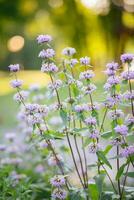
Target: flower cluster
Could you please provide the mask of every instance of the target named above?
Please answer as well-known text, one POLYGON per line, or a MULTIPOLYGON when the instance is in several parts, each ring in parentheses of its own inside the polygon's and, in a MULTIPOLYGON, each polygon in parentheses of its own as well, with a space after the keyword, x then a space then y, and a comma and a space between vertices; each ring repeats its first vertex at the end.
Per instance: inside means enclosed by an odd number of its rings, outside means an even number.
MULTIPOLYGON (((133 54, 125 54, 121 56, 121 61, 123 65, 127 66, 126 72, 121 68, 118 63, 114 62, 108 63, 104 72, 108 76, 104 88, 104 94, 101 95, 103 99, 98 98, 99 102, 95 102, 95 93, 98 91, 93 78, 95 76, 94 69, 90 64, 90 57, 85 56, 79 59, 73 58, 77 51, 71 47, 63 49, 62 54, 64 58, 60 64, 55 61, 55 51, 51 46, 52 37, 48 35, 39 35, 36 42, 43 47, 38 56, 42 60, 41 68, 41 72, 46 73, 49 77, 49 82, 45 90, 42 94, 39 85, 30 86, 29 90, 21 90, 23 82, 17 78, 17 73, 20 69, 19 64, 12 65, 8 66, 13 75, 15 75, 15 80, 11 81, 11 85, 18 92, 13 96, 14 100, 20 104, 20 111, 17 117, 20 124, 20 128, 30 137, 30 141, 34 139, 34 144, 36 149, 44 160, 48 162, 44 163, 51 169, 51 175, 54 174, 54 178, 50 178, 50 182, 52 186, 52 199, 66 199, 68 194, 71 195, 73 189, 70 176, 66 176, 67 172, 70 175, 72 171, 70 170, 72 163, 68 167, 66 163, 66 153, 71 154, 73 165, 73 171, 75 168, 79 183, 82 188, 82 195, 88 199, 91 198, 90 194, 87 194, 89 181, 88 175, 88 170, 87 153, 92 153, 95 158, 95 162, 92 166, 97 167, 99 175, 102 168, 107 176, 110 177, 106 167, 112 168, 112 164, 107 155, 113 149, 115 159, 117 159, 117 176, 119 170, 123 168, 119 160, 121 156, 125 158, 125 166, 133 165, 131 157, 134 153, 134 148, 128 140, 128 136, 132 136, 134 120, 134 91, 132 87, 132 79, 134 79, 134 71, 129 67, 134 58, 133 54), (80 70, 79 74, 76 74, 75 68, 78 66, 80 70), (132 112, 126 116, 126 110, 132 112), (124 91, 123 84, 126 84, 126 91, 124 91), (127 105, 127 109, 123 108, 127 105), (106 141, 104 146, 104 140, 106 141)), ((12 160, 8 159, 2 160, 2 166, 6 163, 18 163, 22 161, 13 157, 12 160)), ((44 173, 44 169, 40 161, 37 166, 36 171, 40 173, 44 173)), ((8 154, 13 154, 18 150, 15 146, 7 150, 8 154)), ((121 190, 118 188, 120 198, 124 193, 125 183, 121 190)), ((11 133, 7 138, 12 143, 15 139, 11 133)), ((0 146, 0 151, 3 152, 8 147, 0 146)), ((115 180, 112 183, 113 190, 117 190, 114 184, 115 180)), ((111 177, 109 182, 113 181, 111 177)), ((118 187, 120 183, 118 182, 118 187)))

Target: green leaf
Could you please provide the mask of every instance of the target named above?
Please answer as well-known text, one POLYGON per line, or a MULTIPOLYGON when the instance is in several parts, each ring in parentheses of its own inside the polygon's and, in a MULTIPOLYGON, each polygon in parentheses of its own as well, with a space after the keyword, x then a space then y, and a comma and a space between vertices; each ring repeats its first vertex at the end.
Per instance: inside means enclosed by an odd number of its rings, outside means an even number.
POLYGON ((112 131, 108 131, 106 132, 105 132, 102 134, 100 135, 105 139, 107 139, 111 137, 112 135, 112 131))
POLYGON ((105 155, 109 153, 109 152, 112 148, 114 146, 111 145, 109 145, 105 148, 104 153, 105 155))
POLYGON ((98 200, 99 198, 99 194, 98 189, 96 185, 97 184, 89 184, 89 192, 92 200, 98 200))
POLYGON ((64 134, 54 130, 51 130, 47 131, 43 132, 42 138, 43 137, 45 139, 62 139, 64 136, 64 134))
POLYGON ((76 132, 81 132, 85 130, 89 130, 88 129, 87 127, 82 127, 84 128, 74 128, 73 131, 76 132))
POLYGON ((91 164, 86 166, 89 168, 96 167, 99 165, 95 164, 91 164))
POLYGON ((82 147, 87 147, 91 142, 92 141, 91 138, 86 138, 84 141, 84 146, 82 147))
POLYGON ((110 166, 108 167, 112 169, 112 167, 110 163, 107 159, 105 155, 102 151, 98 151, 97 154, 97 155, 100 160, 101 161, 108 166, 110 166))
POLYGON ((126 163, 122 165, 119 169, 116 175, 116 180, 120 179, 121 175, 122 175, 127 164, 126 163))
POLYGON ((127 175, 129 177, 134 178, 134 172, 128 172, 127 174, 125 173, 124 175, 127 175))
POLYGON ((79 95, 79 91, 76 85, 74 84, 72 84, 72 88, 74 96, 77 97, 79 95))
POLYGON ((128 82, 128 80, 123 80, 122 82, 123 84, 127 84, 128 82))
POLYGON ((60 115, 65 126, 66 124, 67 126, 67 118, 68 120, 67 116, 67 112, 65 110, 61 109, 60 111, 60 115))
POLYGON ((82 198, 81 193, 81 191, 75 190, 74 190, 70 192, 69 196, 69 200, 84 200, 84 198, 82 198))
POLYGON ((104 172, 103 174, 98 175, 94 177, 96 184, 99 192, 100 198, 103 190, 103 185, 105 176, 104 172))

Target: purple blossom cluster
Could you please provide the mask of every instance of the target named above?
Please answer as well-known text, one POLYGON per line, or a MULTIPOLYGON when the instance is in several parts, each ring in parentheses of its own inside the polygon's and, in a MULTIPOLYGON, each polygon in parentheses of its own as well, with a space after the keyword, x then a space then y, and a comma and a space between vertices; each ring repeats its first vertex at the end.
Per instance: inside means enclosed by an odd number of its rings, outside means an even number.
POLYGON ((62 54, 68 56, 73 56, 76 52, 75 48, 69 47, 67 47, 62 50, 62 54))
POLYGON ((87 57, 84 57, 80 58, 80 61, 81 65, 86 66, 88 66, 90 63, 90 58, 86 56, 87 57))
POLYGON ((115 130, 115 132, 124 136, 126 136, 128 133, 128 127, 125 125, 118 125, 114 128, 115 130))
POLYGON ((55 55, 55 51, 52 49, 49 48, 45 50, 43 48, 42 52, 41 50, 38 56, 40 58, 44 58, 42 59, 47 58, 53 58, 55 55))
POLYGON ((94 77, 95 75, 93 71, 91 70, 86 70, 88 71, 81 72, 79 78, 81 79, 79 80, 86 79, 90 79, 94 77))
POLYGON ((22 86, 23 82, 22 80, 12 80, 10 83, 11 87, 14 88, 20 88, 22 86))
POLYGON ((121 78, 125 80, 133 80, 134 78, 134 71, 125 71, 121 73, 121 78))
POLYGON ((125 148, 124 148, 121 153, 121 156, 124 157, 128 157, 133 154, 134 154, 134 146, 130 146, 125 148))
POLYGON ((12 64, 8 66, 11 72, 17 72, 21 69, 20 68, 19 64, 12 64))
POLYGON ((58 199, 62 200, 66 199, 67 193, 66 191, 62 189, 57 188, 53 191, 52 196, 53 199, 58 199))
POLYGON ((37 38, 38 45, 39 44, 47 43, 52 41, 52 37, 49 35, 39 35, 37 38))
POLYGON ((58 71, 58 67, 53 63, 44 63, 43 65, 42 63, 41 72, 46 72, 44 73, 51 72, 57 72, 58 71))
POLYGON ((134 58, 134 54, 128 53, 124 54, 122 54, 120 58, 122 63, 128 63, 132 62, 132 61, 134 58))
POLYGON ((57 175, 53 177, 53 179, 52 177, 50 181, 52 185, 52 186, 56 187, 60 187, 65 185, 65 178, 64 177, 60 175, 57 175))

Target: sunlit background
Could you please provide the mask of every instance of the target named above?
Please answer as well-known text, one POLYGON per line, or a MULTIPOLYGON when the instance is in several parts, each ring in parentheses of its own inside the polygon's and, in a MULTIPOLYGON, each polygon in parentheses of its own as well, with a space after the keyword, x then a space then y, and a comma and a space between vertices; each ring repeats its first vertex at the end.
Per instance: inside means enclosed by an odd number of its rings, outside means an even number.
MULTIPOLYGON (((9 75, 7 66, 11 63, 20 63, 22 69, 26 69, 18 76, 23 79, 26 85, 36 82, 44 85, 48 79, 39 72, 30 70, 40 70, 40 61, 38 58, 39 47, 35 41, 36 36, 39 34, 49 34, 53 36, 53 45, 57 53, 57 58, 60 58, 61 49, 67 46, 71 46, 76 48, 78 57, 86 55, 91 57, 91 63, 97 71, 97 76, 100 80, 101 72, 104 69, 106 62, 113 60, 119 61, 120 54, 126 52, 134 52, 134 0, 15 0, 11 1, 7 0, 0 0, 0 97, 1 105, 7 101, 7 104, 11 104, 13 100, 10 94, 12 92, 9 85, 9 81, 11 78, 9 75)), ((8 111, 8 107, 1 106, 0 111, 1 114, 0 119, 0 124, 6 122, 6 118, 3 119, 2 115, 8 111)))

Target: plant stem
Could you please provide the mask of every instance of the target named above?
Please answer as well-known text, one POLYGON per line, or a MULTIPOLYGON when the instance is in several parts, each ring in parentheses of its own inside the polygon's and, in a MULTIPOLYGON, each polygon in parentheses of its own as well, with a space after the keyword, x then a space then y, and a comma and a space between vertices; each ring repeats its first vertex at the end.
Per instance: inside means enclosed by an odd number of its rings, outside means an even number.
POLYGON ((77 167, 77 165, 74 154, 70 140, 68 132, 66 131, 67 140, 70 148, 72 157, 76 170, 78 176, 81 184, 84 190, 85 186, 84 185, 81 177, 79 171, 77 167))
POLYGON ((115 187, 113 182, 109 174, 104 166, 105 165, 101 165, 102 167, 105 171, 109 179, 114 190, 117 195, 118 193, 118 192, 115 187))
POLYGON ((77 152, 79 157, 81 169, 84 183, 86 189, 87 185, 86 187, 86 182, 84 170, 81 157, 80 152, 78 146, 76 135, 74 135, 74 139, 77 152))
MULTIPOLYGON (((119 171, 120 165, 119 160, 118 156, 119 158, 119 146, 117 146, 117 171, 119 171)), ((121 200, 121 190, 120 183, 120 179, 118 179, 117 183, 118 181, 118 191, 120 196, 120 200, 121 200)))
POLYGON ((125 176, 123 184, 123 186, 121 194, 121 200, 123 196, 123 195, 126 182, 127 178, 128 171, 129 169, 130 163, 128 163, 125 176))
MULTIPOLYGON (((60 97, 59 96, 58 91, 55 87, 55 91, 56 93, 59 106, 61 107, 60 97)), ((49 74, 52 84, 54 83, 53 78, 50 72, 49 74)))
MULTIPOLYGON (((81 139, 82 144, 82 148, 84 157, 85 167, 85 175, 87 187, 88 189, 88 175, 87 162, 86 154, 84 146, 84 140, 83 135, 81 139)), ((82 123, 80 119, 80 128, 82 128, 82 123)))
POLYGON ((101 124, 99 132, 101 133, 101 132, 103 128, 104 123, 107 113, 108 109, 107 107, 104 113, 103 119, 101 124))

